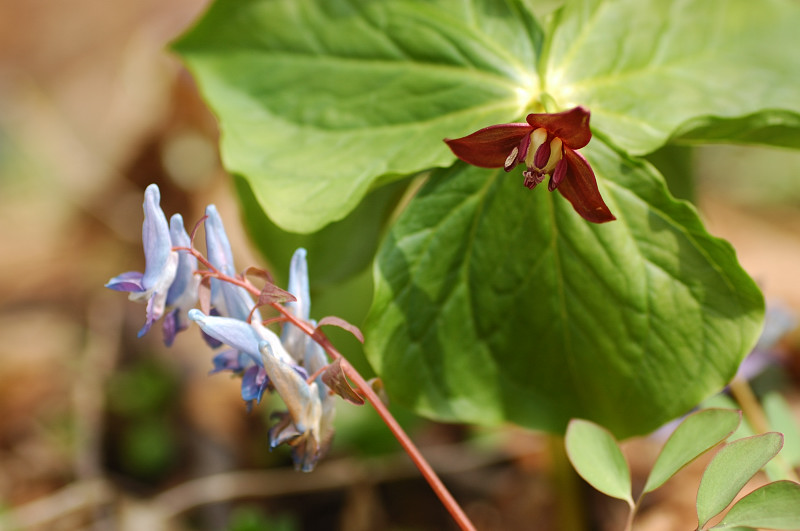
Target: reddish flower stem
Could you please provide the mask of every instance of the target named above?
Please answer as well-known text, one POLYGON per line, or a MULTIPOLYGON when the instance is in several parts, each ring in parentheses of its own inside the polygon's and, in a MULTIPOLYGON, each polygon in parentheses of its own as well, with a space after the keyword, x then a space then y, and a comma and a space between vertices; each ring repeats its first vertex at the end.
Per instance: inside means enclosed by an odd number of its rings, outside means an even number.
MULTIPOLYGON (((346 376, 354 383, 358 390, 370 403, 417 467, 436 495, 455 521, 463 531, 475 531, 475 527, 434 470, 370 385, 335 347, 321 331, 317 330, 308 323, 298 318, 278 302, 269 304, 283 316, 283 320, 290 322, 318 342, 331 358, 340 360, 341 367, 346 376)), ((244 288, 256 298, 260 295, 261 291, 244 278, 232 277, 219 271, 195 248, 176 247, 175 250, 191 252, 208 270, 205 274, 244 288)))
POLYGON ((442 503, 462 530, 467 531, 474 531, 475 528, 460 506, 416 446, 369 384, 347 360, 333 346, 327 338, 318 331, 315 335, 315 330, 307 323, 298 319, 281 305, 277 303, 271 303, 273 307, 280 312, 291 322, 303 330, 307 334, 321 339, 319 343, 332 358, 340 360, 341 368, 346 375, 356 386, 358 390, 370 403, 385 423, 422 474, 442 503))

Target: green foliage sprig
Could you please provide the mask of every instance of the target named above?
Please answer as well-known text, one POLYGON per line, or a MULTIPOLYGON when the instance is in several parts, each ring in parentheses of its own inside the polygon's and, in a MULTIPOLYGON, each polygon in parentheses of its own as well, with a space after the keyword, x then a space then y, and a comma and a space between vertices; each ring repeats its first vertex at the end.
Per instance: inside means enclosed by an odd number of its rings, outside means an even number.
MULTIPOLYGON (((566 432, 565 444, 570 461, 581 477, 598 490, 610 496, 626 501, 630 508, 627 529, 631 529, 634 518, 644 496, 661 486, 681 469, 715 446, 726 440, 737 431, 741 418, 739 411, 715 408, 702 410, 686 417, 678 426, 664 445, 638 497, 634 499, 631 489, 630 471, 621 450, 613 436, 604 428, 590 421, 575 419, 570 422, 566 432)), ((791 530, 800 528, 800 484, 786 480, 775 481, 759 488, 737 501, 716 525, 708 527, 710 521, 726 509, 749 480, 779 453, 784 443, 783 435, 775 431, 736 439, 721 446, 709 463, 700 482, 696 499, 698 530, 740 528, 744 529, 759 528, 791 530)))

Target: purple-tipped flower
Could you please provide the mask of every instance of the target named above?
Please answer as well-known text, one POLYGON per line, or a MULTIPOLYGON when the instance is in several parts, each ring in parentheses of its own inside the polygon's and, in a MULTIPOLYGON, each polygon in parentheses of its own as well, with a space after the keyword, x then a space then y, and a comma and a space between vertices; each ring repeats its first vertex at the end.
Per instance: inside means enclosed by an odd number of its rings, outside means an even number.
MULTIPOLYGON (((214 372, 229 370, 242 376, 242 397, 249 402, 259 400, 266 389, 273 388, 287 405, 288 412, 274 414, 281 419, 269 431, 271 449, 285 443, 291 446, 295 467, 310 472, 329 447, 333 434, 333 420, 335 412, 335 398, 319 376, 309 384, 308 375, 324 368, 328 363, 324 350, 312 339, 295 326, 288 323, 284 324, 281 339, 254 319, 250 324, 240 319, 225 317, 207 316, 198 310, 191 310, 188 317, 199 324, 205 334, 233 348, 214 357, 214 372)), ((290 312, 301 320, 308 321, 310 308, 309 287, 305 249, 298 249, 293 256, 290 268, 289 290, 298 300, 286 304, 290 312)), ((209 246, 224 251, 224 245, 211 244, 209 246)), ((223 262, 223 252, 218 262, 223 262)))
MULTIPOLYGON (((316 447, 313 453, 309 453, 304 459, 314 459, 314 463, 325 455, 330 447, 334 434, 334 425, 336 397, 324 382, 321 374, 315 380, 319 395, 322 409, 320 421, 319 434, 316 447)), ((328 358, 321 346, 310 337, 306 335, 306 343, 304 357, 304 366, 309 374, 314 374, 329 364, 328 358)))
POLYGON ((243 376, 242 387, 242 398, 247 401, 255 400, 259 402, 269 383, 266 377, 259 344, 266 340, 275 346, 275 354, 286 364, 292 367, 303 378, 307 378, 307 372, 294 362, 292 358, 283 348, 277 335, 258 322, 249 323, 234 318, 204 315, 201 310, 193 309, 188 312, 189 319, 197 323, 205 334, 234 349, 217 355, 213 360, 214 366, 212 373, 228 370, 243 376))
MULTIPOLYGON (((218 270, 228 276, 236 276, 237 272, 234 265, 232 250, 220 216, 214 205, 209 205, 206 209, 205 231, 206 235, 207 257, 210 263, 218 270)), ((219 314, 244 321, 248 319, 255 303, 245 289, 227 282, 211 278, 211 300, 212 304, 219 314)), ((261 321, 260 314, 257 309, 253 314, 252 321, 261 321)))
MULTIPOLYGON (((327 449, 333 434, 334 398, 321 376, 329 362, 321 346, 296 326, 286 323, 281 338, 265 327, 248 291, 240 286, 213 277, 214 270, 229 277, 237 277, 229 241, 216 207, 207 207, 205 224, 208 260, 211 265, 211 316, 191 307, 197 303, 200 278, 197 274, 198 259, 191 252, 174 248, 191 248, 192 243, 180 215, 173 215, 169 225, 160 205, 159 187, 152 185, 145 190, 143 240, 146 263, 145 272, 128 272, 111 279, 106 286, 112 289, 129 292, 131 300, 147 302, 147 320, 139 335, 146 333, 154 322, 170 310, 164 321, 164 341, 170 346, 177 332, 188 327, 184 316, 198 324, 208 339, 232 347, 214 357, 211 373, 229 371, 242 377, 241 393, 249 408, 255 400, 259 403, 265 391, 274 390, 281 396, 289 411, 277 414, 282 418, 269 432, 271 448, 286 443, 292 446, 295 466, 304 471, 311 471, 327 449), (309 370, 321 373, 309 383, 309 370)), ((300 320, 308 322, 310 305, 308 275, 304 249, 298 249, 292 260, 289 289, 298 299, 287 304, 289 311, 300 320)))
MULTIPOLYGON (((307 439, 303 445, 294 446, 295 462, 303 462, 314 463, 323 456, 329 447, 334 433, 333 422, 335 414, 335 397, 319 375, 315 380, 322 409, 318 434, 310 443, 307 439)), ((281 341, 284 347, 297 362, 302 363, 308 373, 313 374, 328 365, 328 359, 323 349, 317 342, 288 321, 283 326, 281 341)), ((290 264, 288 290, 297 300, 285 304, 286 308, 295 316, 304 321, 309 321, 310 313, 310 296, 306 249, 300 248, 295 251, 290 264)), ((284 434, 283 429, 289 429, 285 421, 278 424, 271 432, 284 434)))
POLYGON ((529 114, 526 119, 527 123, 512 123, 489 126, 462 138, 445 140, 455 155, 469 164, 489 168, 503 168, 508 172, 522 162, 527 167, 523 173, 525 186, 532 189, 550 175, 548 190, 552 192, 557 189, 573 206, 577 213, 590 222, 601 223, 616 219, 611 213, 600 195, 592 168, 584 157, 576 151, 587 145, 591 138, 589 123, 590 114, 588 110, 579 106, 567 111, 556 113, 529 114))
MULTIPOLYGON (((187 313, 198 301, 198 289, 200 278, 195 273, 198 268, 197 258, 189 252, 179 250, 179 259, 175 278, 168 291, 166 301, 166 307, 171 310, 165 317, 163 325, 164 341, 167 346, 171 346, 177 333, 188 328, 188 323, 186 319, 187 313)), ((182 247, 187 248, 191 247, 191 239, 186 231, 181 214, 174 214, 170 220, 170 235, 173 248, 182 247)))
POLYGON ((193 309, 188 312, 189 319, 197 323, 205 334, 216 340, 233 348, 216 356, 213 361, 214 367, 212 373, 228 370, 243 376, 242 387, 242 397, 250 406, 253 400, 259 403, 268 385, 259 349, 259 342, 265 339, 261 334, 268 335, 273 333, 259 324, 253 325, 241 320, 227 317, 207 316, 201 310, 193 309))
POLYGON ((317 382, 308 383, 278 352, 284 348, 278 343, 264 341, 259 344, 265 369, 273 386, 287 406, 288 414, 279 414, 281 420, 269 430, 271 448, 286 443, 292 445, 295 467, 306 472, 312 471, 326 449, 321 438, 322 406, 317 382))
POLYGON ((129 292, 129 300, 146 303, 146 322, 137 335, 143 336, 158 319, 164 314, 169 290, 176 276, 179 260, 178 252, 173 251, 169 228, 166 217, 160 206, 160 191, 156 184, 152 184, 145 189, 145 199, 143 204, 144 218, 142 233, 144 251, 146 263, 144 273, 136 272, 127 272, 109 280, 105 287, 118 291, 129 292))
MULTIPOLYGON (((310 314, 310 301, 308 271, 305 249, 299 248, 294 253, 290 263, 288 290, 297 300, 285 303, 286 308, 293 315, 303 321, 308 321, 310 314)), ((296 326, 290 322, 285 322, 282 328, 281 339, 282 344, 295 360, 302 363, 304 356, 306 341, 309 337, 296 326)))

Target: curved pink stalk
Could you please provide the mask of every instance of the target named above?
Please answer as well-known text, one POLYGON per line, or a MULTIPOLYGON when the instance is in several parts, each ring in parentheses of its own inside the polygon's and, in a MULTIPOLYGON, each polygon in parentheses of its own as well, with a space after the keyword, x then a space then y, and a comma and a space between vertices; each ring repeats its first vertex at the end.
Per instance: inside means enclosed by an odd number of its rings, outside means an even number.
MULTIPOLYGON (((282 314, 282 320, 291 322, 306 334, 313 337, 333 360, 340 360, 341 367, 345 374, 355 385, 357 389, 372 406, 391 431, 449 513, 463 531, 474 531, 475 527, 434 470, 370 385, 331 343, 321 330, 315 328, 308 323, 298 318, 277 301, 267 304, 282 314)), ((191 252, 209 271, 201 273, 244 288, 257 298, 262 291, 245 279, 230 276, 218 270, 196 249, 188 247, 174 248, 174 250, 191 252)))

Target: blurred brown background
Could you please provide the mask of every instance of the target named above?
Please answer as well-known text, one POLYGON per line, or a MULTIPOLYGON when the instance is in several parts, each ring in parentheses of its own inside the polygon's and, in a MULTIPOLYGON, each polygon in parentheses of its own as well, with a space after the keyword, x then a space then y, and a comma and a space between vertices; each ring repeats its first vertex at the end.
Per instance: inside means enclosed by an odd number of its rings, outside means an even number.
MULTIPOLYGON (((157 326, 145 339, 135 339, 145 310, 101 286, 115 274, 144 267, 140 241, 142 189, 152 181, 160 184, 165 213, 181 212, 190 227, 210 201, 218 205, 231 235, 240 267, 258 263, 239 228, 231 184, 218 162, 215 121, 200 99, 191 78, 165 46, 203 11, 207 0, 112 2, 93 0, 0 0, 0 417, 0 529, 442 529, 452 525, 416 472, 368 416, 372 412, 341 406, 338 447, 311 476, 292 472, 286 453, 266 451, 267 413, 245 413, 237 383, 223 376, 207 377, 211 354, 195 333, 183 334, 171 350, 163 347, 157 326)), ((511 428, 494 432, 426 423, 406 414, 405 421, 481 529, 557 529, 579 529, 584 516, 597 529, 620 529, 620 507, 596 495, 563 470, 550 439, 511 428), (587 517, 563 500, 588 499, 587 517)), ((746 269, 759 281, 768 297, 800 312, 800 158, 794 153, 770 149, 711 147, 698 151, 694 161, 700 177, 697 200, 712 232, 733 242, 746 269)), ((642 514, 642 530, 692 527, 692 500, 700 467, 695 467, 673 480, 671 493, 659 494, 642 514)), ((628 447, 635 470, 648 471, 654 455, 652 442, 634 441, 628 447)), ((796 359, 796 336, 789 335, 783 349, 796 359)), ((788 393, 796 406, 796 384, 788 393)))

